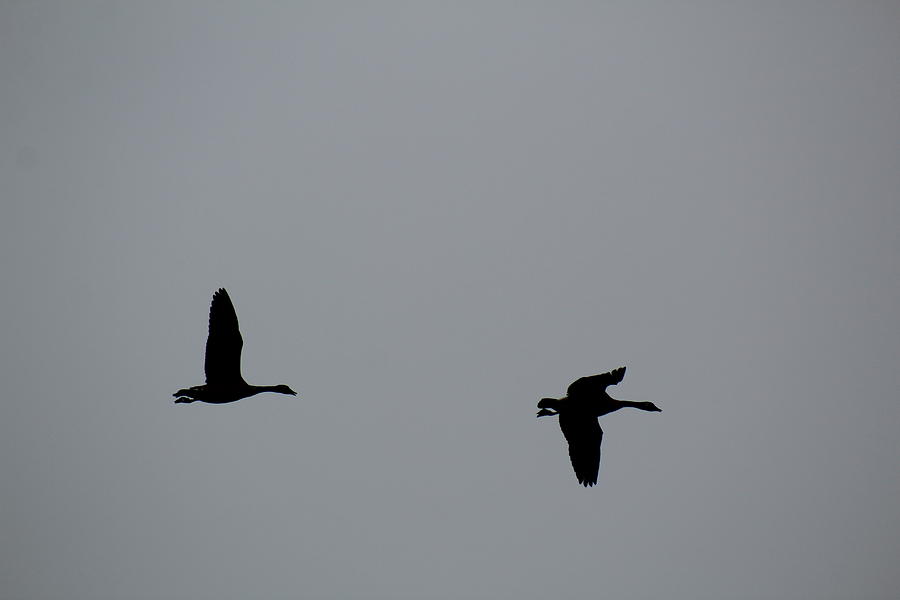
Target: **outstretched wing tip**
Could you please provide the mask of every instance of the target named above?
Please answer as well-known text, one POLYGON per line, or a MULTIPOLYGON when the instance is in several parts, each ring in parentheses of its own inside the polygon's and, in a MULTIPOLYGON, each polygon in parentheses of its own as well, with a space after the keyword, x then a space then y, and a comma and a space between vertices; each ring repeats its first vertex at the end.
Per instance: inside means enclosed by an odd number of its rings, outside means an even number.
POLYGON ((565 418, 561 413, 559 424, 568 445, 568 452, 572 467, 579 484, 590 487, 597 483, 601 458, 601 447, 603 435, 603 431, 596 418, 584 418, 580 416, 573 419, 571 414, 566 414, 565 418))
POLYGON ((205 368, 207 383, 220 382, 229 382, 240 378, 240 359, 243 342, 234 306, 225 288, 219 288, 214 294, 210 307, 209 316, 209 330, 206 347, 205 368))
POLYGON ((573 382, 568 388, 567 392, 569 396, 580 394, 593 394, 601 392, 611 385, 615 385, 619 383, 624 379, 626 368, 627 367, 623 366, 601 374, 586 376, 580 378, 573 382))

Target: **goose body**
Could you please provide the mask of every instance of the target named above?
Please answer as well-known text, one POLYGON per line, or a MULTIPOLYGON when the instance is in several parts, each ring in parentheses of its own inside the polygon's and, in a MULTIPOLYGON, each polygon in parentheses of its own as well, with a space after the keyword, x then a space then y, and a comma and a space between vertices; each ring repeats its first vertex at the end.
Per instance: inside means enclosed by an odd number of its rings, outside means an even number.
POLYGON ((605 392, 608 386, 618 384, 624 378, 625 366, 609 372, 580 378, 568 386, 567 395, 562 398, 544 398, 538 402, 538 417, 558 415, 560 427, 568 444, 570 460, 579 483, 586 487, 596 485, 600 461, 600 450, 603 434, 597 418, 625 407, 631 407, 653 412, 662 411, 651 402, 632 402, 613 399, 605 392))
POLYGON ((225 288, 221 288, 214 293, 210 308, 209 325, 209 333, 206 346, 205 361, 206 384, 179 390, 173 394, 176 398, 175 403, 189 403, 197 401, 215 404, 229 403, 264 392, 272 392, 293 395, 297 395, 288 385, 260 386, 248 384, 243 378, 240 371, 240 362, 243 343, 234 306, 225 288))

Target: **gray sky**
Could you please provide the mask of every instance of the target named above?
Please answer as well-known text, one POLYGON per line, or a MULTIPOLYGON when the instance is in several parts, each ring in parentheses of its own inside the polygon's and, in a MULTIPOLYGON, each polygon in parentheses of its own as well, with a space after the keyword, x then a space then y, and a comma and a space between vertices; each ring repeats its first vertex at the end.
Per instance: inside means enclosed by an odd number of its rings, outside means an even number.
POLYGON ((900 450, 897 358, 900 354, 900 9, 892 2, 699 3, 150 3, 0 2, 0 297, 0 375, 4 397, 0 429, 0 597, 14 599, 462 598, 893 599, 900 589, 900 450), (534 418, 538 398, 562 394, 573 379, 625 365, 629 372, 613 396, 658 403, 662 414, 623 411, 606 418, 599 487, 577 485, 557 423, 534 418), (219 285, 229 289, 244 331, 244 375, 253 384, 289 383, 299 398, 267 394, 224 406, 172 404, 172 391, 201 382, 209 300, 219 285))

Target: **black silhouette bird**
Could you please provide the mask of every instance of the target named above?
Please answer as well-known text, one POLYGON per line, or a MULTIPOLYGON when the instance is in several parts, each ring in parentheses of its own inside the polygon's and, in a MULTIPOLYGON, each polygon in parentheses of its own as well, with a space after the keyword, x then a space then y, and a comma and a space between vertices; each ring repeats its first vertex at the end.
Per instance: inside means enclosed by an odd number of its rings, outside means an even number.
POLYGON ((560 399, 552 398, 544 398, 539 401, 537 417, 559 415, 559 425, 568 443, 570 459, 578 481, 586 487, 596 485, 600 461, 600 449, 603 432, 596 418, 625 407, 632 407, 647 411, 662 412, 657 406, 650 402, 631 402, 612 399, 606 392, 607 386, 618 384, 624 378, 625 366, 606 373, 579 378, 568 387, 566 396, 560 399))
POLYGON ((209 326, 209 333, 206 346, 205 363, 206 384, 179 390, 173 394, 176 398, 175 403, 190 403, 196 401, 218 404, 233 402, 263 392, 273 392, 292 395, 297 395, 288 385, 262 386, 251 385, 245 382, 240 371, 241 354, 243 342, 235 310, 228 293, 223 287, 214 293, 210 309, 209 326))

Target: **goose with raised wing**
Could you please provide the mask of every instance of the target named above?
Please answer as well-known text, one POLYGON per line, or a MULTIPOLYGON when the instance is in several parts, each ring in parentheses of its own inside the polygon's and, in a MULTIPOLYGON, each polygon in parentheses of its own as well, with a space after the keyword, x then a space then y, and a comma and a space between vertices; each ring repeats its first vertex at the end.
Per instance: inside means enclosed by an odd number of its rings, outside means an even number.
POLYGON ((607 387, 621 382, 625 374, 625 366, 612 371, 597 375, 582 377, 571 384, 563 398, 544 398, 539 401, 537 417, 558 415, 560 427, 568 443, 570 460, 579 483, 586 487, 596 485, 600 461, 600 450, 603 434, 597 418, 620 409, 630 407, 652 412, 662 412, 657 406, 650 402, 632 402, 613 399, 606 392, 607 387))
POLYGON ((248 384, 241 375, 240 365, 243 342, 235 310, 229 295, 223 287, 214 293, 210 309, 209 324, 209 332, 206 346, 205 363, 206 384, 179 390, 173 394, 176 398, 175 403, 191 403, 197 401, 215 404, 229 403, 264 392, 272 392, 291 395, 297 395, 288 385, 262 386, 248 384))

